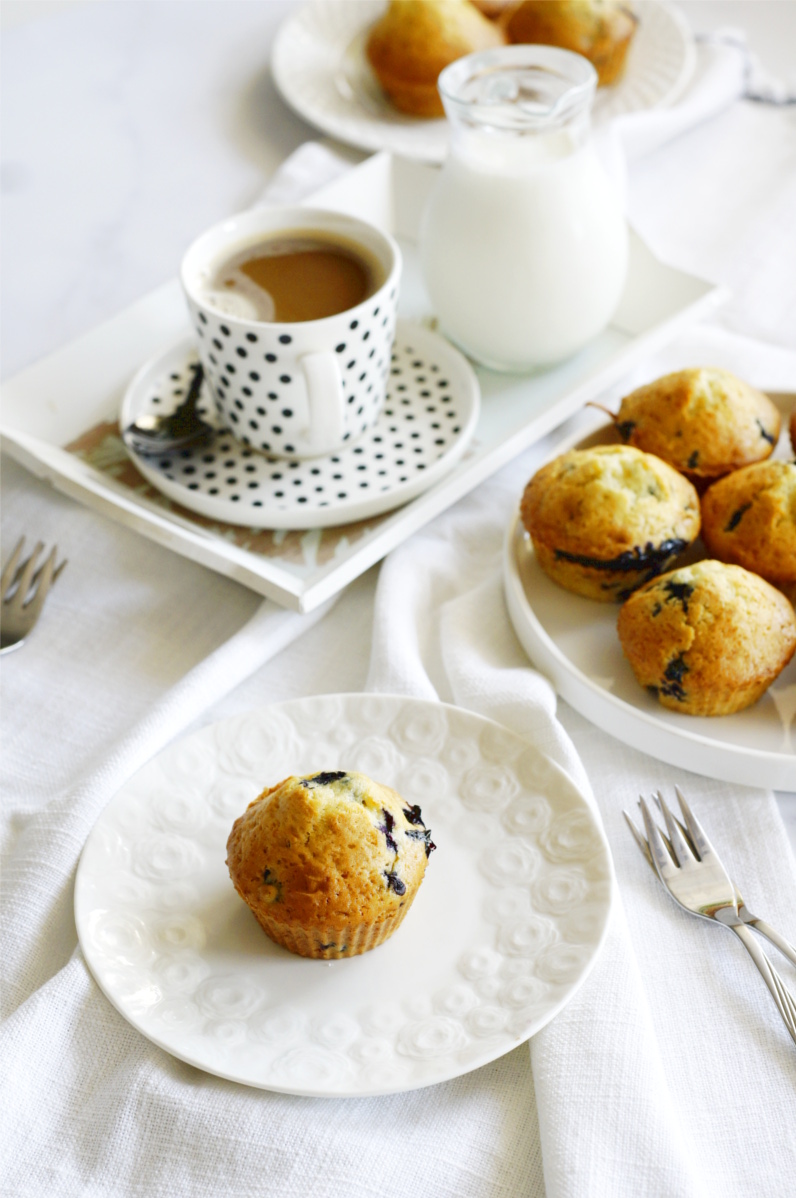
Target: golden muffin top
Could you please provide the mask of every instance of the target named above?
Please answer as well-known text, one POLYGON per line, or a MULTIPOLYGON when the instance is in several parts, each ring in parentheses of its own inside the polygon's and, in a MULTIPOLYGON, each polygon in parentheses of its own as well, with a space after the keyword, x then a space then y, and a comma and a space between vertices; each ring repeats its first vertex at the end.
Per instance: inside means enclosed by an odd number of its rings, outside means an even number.
POLYGON ((796 614, 783 594, 757 575, 738 566, 708 559, 667 572, 633 593, 620 610, 617 628, 624 652, 640 682, 655 692, 663 705, 689 714, 718 715, 740 709, 756 699, 789 661, 796 649, 796 614))
POLYGON ((656 547, 671 539, 682 540, 681 549, 698 535, 700 524, 699 499, 691 483, 659 458, 629 446, 616 445, 569 451, 538 470, 526 488, 521 504, 521 517, 532 538, 553 546, 560 552, 608 561, 648 545, 656 547))
POLYGON ((712 485, 702 497, 703 537, 709 552, 720 560, 735 563, 759 574, 774 584, 789 586, 796 583, 796 463, 771 460, 752 465, 732 473, 712 485))
POLYGON ((395 791, 357 772, 333 771, 290 777, 259 795, 234 825, 228 843, 228 864, 237 890, 272 908, 279 922, 332 925, 363 917, 376 921, 392 912, 410 887, 416 888, 424 873, 427 857, 434 847, 419 808, 404 801, 395 791))
POLYGON ((445 115, 436 85, 439 74, 449 64, 470 53, 504 44, 505 39, 501 31, 468 0, 391 0, 384 14, 371 28, 366 41, 366 56, 379 81, 396 107, 410 114, 424 117, 445 115))
POLYGON ((781 422, 780 412, 767 396, 722 368, 700 368, 684 370, 667 375, 635 390, 622 400, 615 426, 625 442, 660 457, 694 480, 710 481, 739 468, 770 456, 779 437, 781 422))

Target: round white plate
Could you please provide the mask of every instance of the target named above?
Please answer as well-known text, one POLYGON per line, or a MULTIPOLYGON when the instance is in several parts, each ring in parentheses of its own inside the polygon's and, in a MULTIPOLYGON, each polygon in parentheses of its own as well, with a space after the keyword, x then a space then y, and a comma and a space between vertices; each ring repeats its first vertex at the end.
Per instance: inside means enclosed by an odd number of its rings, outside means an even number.
MULTIPOLYGON (((792 790, 796 784, 796 658, 755 705, 734 715, 713 718, 689 716, 666 710, 638 684, 623 654, 616 630, 618 606, 591 601, 558 587, 538 566, 530 539, 517 513, 509 526, 504 553, 504 582, 509 614, 518 637, 531 660, 552 681, 558 693, 588 720, 618 739, 662 761, 714 778, 760 787, 792 790)), ((575 439, 556 448, 556 456, 574 447, 614 440, 605 424, 592 437, 575 439)), ((700 539, 689 552, 689 560, 706 556, 700 539)))
MULTIPOLYGON (((277 34, 272 53, 272 74, 284 99, 302 117, 326 133, 365 150, 387 150, 406 157, 439 164, 445 158, 448 146, 448 129, 446 120, 424 120, 403 115, 392 107, 375 80, 364 53, 366 31, 384 10, 383 0, 314 0, 286 19, 277 34)), ((688 84, 697 61, 694 40, 687 22, 676 8, 656 0, 646 0, 640 7, 640 23, 630 50, 623 78, 614 86, 599 90, 593 109, 594 119, 598 124, 621 114, 673 104, 688 84)))
MULTIPOLYGON (((442 337, 420 326, 398 321, 385 405, 375 426, 335 455, 299 461, 272 458, 237 441, 229 432, 219 429, 212 444, 163 458, 144 457, 129 450, 138 470, 168 498, 210 519, 265 529, 304 529, 339 525, 372 517, 395 508, 419 495, 451 470, 463 454, 474 432, 480 408, 480 387, 468 361, 442 337)), ((164 412, 177 406, 185 394, 198 356, 193 342, 188 339, 144 365, 130 384, 122 403, 120 423, 123 429, 145 412, 164 412)), ((204 387, 200 408, 210 420, 215 419, 209 388, 204 387)))
POLYGON ((592 966, 606 931, 613 886, 609 850, 594 814, 568 775, 534 747, 488 719, 445 705, 394 696, 334 695, 298 700, 227 719, 172 744, 129 781, 107 806, 84 847, 76 879, 75 914, 81 947, 96 981, 119 1012, 153 1043, 200 1069, 251 1086, 311 1096, 375 1095, 411 1089, 454 1078, 507 1053, 550 1021, 578 989, 592 966), (294 956, 268 939, 232 886, 225 863, 225 845, 233 821, 265 786, 286 776, 330 768, 359 770, 398 789, 407 801, 420 804, 437 846, 414 904, 401 928, 383 946, 350 960, 314 961, 294 956))

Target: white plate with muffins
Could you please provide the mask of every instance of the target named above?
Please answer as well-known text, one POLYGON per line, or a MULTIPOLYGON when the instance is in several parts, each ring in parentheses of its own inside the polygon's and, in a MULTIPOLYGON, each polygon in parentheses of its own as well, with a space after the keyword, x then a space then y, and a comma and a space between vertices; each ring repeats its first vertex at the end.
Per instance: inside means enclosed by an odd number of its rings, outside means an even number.
POLYGON ((237 715, 173 743, 128 781, 106 807, 85 845, 75 884, 75 915, 81 947, 95 979, 114 1006, 143 1035, 176 1057, 212 1074, 255 1087, 310 1096, 365 1096, 413 1089, 459 1076, 508 1052, 549 1022, 577 991, 597 957, 607 927, 613 891, 611 857, 599 822, 574 782, 540 750, 491 720, 450 706, 398 696, 352 695, 315 696, 237 715))
MULTIPOLYGON (((463 6, 450 0, 427 0, 416 8, 423 27, 400 36, 397 45, 412 43, 412 78, 417 73, 418 45, 428 52, 429 75, 418 92, 410 86, 402 98, 400 61, 394 71, 387 44, 383 77, 389 87, 397 75, 395 98, 390 100, 367 57, 370 29, 386 14, 384 0, 314 0, 286 19, 275 40, 271 63, 274 80, 284 99, 297 113, 324 132, 365 150, 387 150, 406 157, 440 164, 448 149, 448 124, 428 107, 437 103, 436 75, 452 58, 449 46, 456 46, 453 57, 501 43, 509 36, 500 32, 509 18, 508 4, 482 3, 498 20, 487 18, 468 4, 466 13, 455 11, 463 6), (433 45, 440 38, 445 44, 441 57, 433 45)), ((617 3, 611 17, 621 26, 615 34, 615 54, 606 55, 603 27, 610 4, 594 5, 593 30, 576 28, 573 39, 566 32, 566 22, 573 18, 579 25, 588 6, 573 4, 573 16, 564 13, 565 33, 555 44, 589 53, 592 43, 598 76, 605 65, 611 75, 621 49, 621 71, 611 84, 599 88, 592 115, 598 124, 623 114, 670 105, 679 98, 692 76, 697 56, 692 33, 682 14, 670 4, 646 0, 627 30, 627 5, 617 3)), ((526 40, 548 41, 558 35, 550 30, 529 32, 526 40)), ((527 7, 530 16, 541 6, 535 2, 527 7)), ((527 37, 518 26, 518 41, 527 37)))
POLYGON ((598 421, 593 432, 565 445, 531 481, 508 531, 504 557, 504 583, 511 621, 531 661, 551 678, 559 694, 599 728, 656 758, 713 778, 789 790, 796 784, 796 622, 791 601, 796 595, 796 464, 787 426, 795 396, 765 397, 722 370, 680 371, 639 389, 624 400, 612 423, 598 421), (652 460, 654 478, 645 494, 637 479, 617 497, 615 460, 628 451, 652 460), (551 534, 553 504, 539 505, 558 489, 560 532, 551 534), (661 465, 692 486, 690 497, 677 480, 668 491, 661 465), (702 532, 693 540, 694 496, 701 510, 702 532), (605 516, 605 492, 615 509, 605 516), (649 492, 665 490, 663 502, 649 492))

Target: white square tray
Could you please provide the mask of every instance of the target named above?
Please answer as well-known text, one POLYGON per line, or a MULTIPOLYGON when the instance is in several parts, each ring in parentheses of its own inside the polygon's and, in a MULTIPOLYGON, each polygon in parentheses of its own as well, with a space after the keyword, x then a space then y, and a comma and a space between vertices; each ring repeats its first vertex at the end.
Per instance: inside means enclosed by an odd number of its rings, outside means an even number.
MULTIPOLYGON (((310 611, 382 558, 390 550, 621 377, 630 368, 721 302, 726 293, 709 283, 660 263, 637 236, 632 235, 629 278, 613 324, 581 353, 564 364, 534 376, 502 375, 478 368, 483 407, 473 441, 459 465, 428 491, 392 513, 350 526, 297 533, 266 533, 210 524, 168 504, 144 486, 134 489, 64 448, 101 422, 115 422, 124 389, 143 362, 191 332, 178 280, 162 286, 98 328, 16 376, 3 387, 2 447, 29 469, 65 493, 182 554, 298 611, 310 611)), ((421 278, 415 240, 420 216, 437 168, 378 153, 305 201, 365 217, 392 232, 400 241, 405 261, 399 311, 402 317, 427 323, 433 317, 421 278)))

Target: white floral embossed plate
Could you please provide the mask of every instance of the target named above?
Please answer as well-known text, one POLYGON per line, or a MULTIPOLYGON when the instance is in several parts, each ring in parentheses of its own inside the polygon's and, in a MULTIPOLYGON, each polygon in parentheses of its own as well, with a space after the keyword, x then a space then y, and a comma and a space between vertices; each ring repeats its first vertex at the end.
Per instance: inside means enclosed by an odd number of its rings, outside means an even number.
MULTIPOLYGON (((275 39, 271 62, 274 81, 284 98, 296 112, 324 132, 365 150, 387 150, 405 157, 439 164, 447 154, 449 135, 447 121, 412 118, 397 111, 388 101, 371 71, 364 52, 366 31, 385 9, 384 0, 311 0, 285 19, 275 39)), ((687 21, 675 6, 660 0, 646 0, 638 9, 640 19, 622 78, 616 85, 599 89, 592 112, 597 125, 627 113, 671 105, 679 98, 692 77, 696 61, 694 40, 687 21)))
POLYGON ((171 745, 135 775, 111 801, 87 840, 76 877, 75 910, 80 944, 95 979, 119 1012, 147 1038, 182 1060, 211 1073, 252 1086, 310 1096, 358 1096, 391 1093, 441 1082, 483 1065, 515 1047, 548 1023, 574 994, 594 963, 607 927, 613 884, 608 846, 591 808, 570 778, 540 751, 500 725, 452 706, 394 696, 332 695, 297 700, 224 720, 171 745), (410 802, 420 804, 437 846, 416 899, 403 925, 387 943, 357 958, 330 962, 301 959, 269 941, 233 888, 225 865, 225 843, 233 821, 262 788, 286 776, 330 768, 359 770, 396 788, 410 802))

